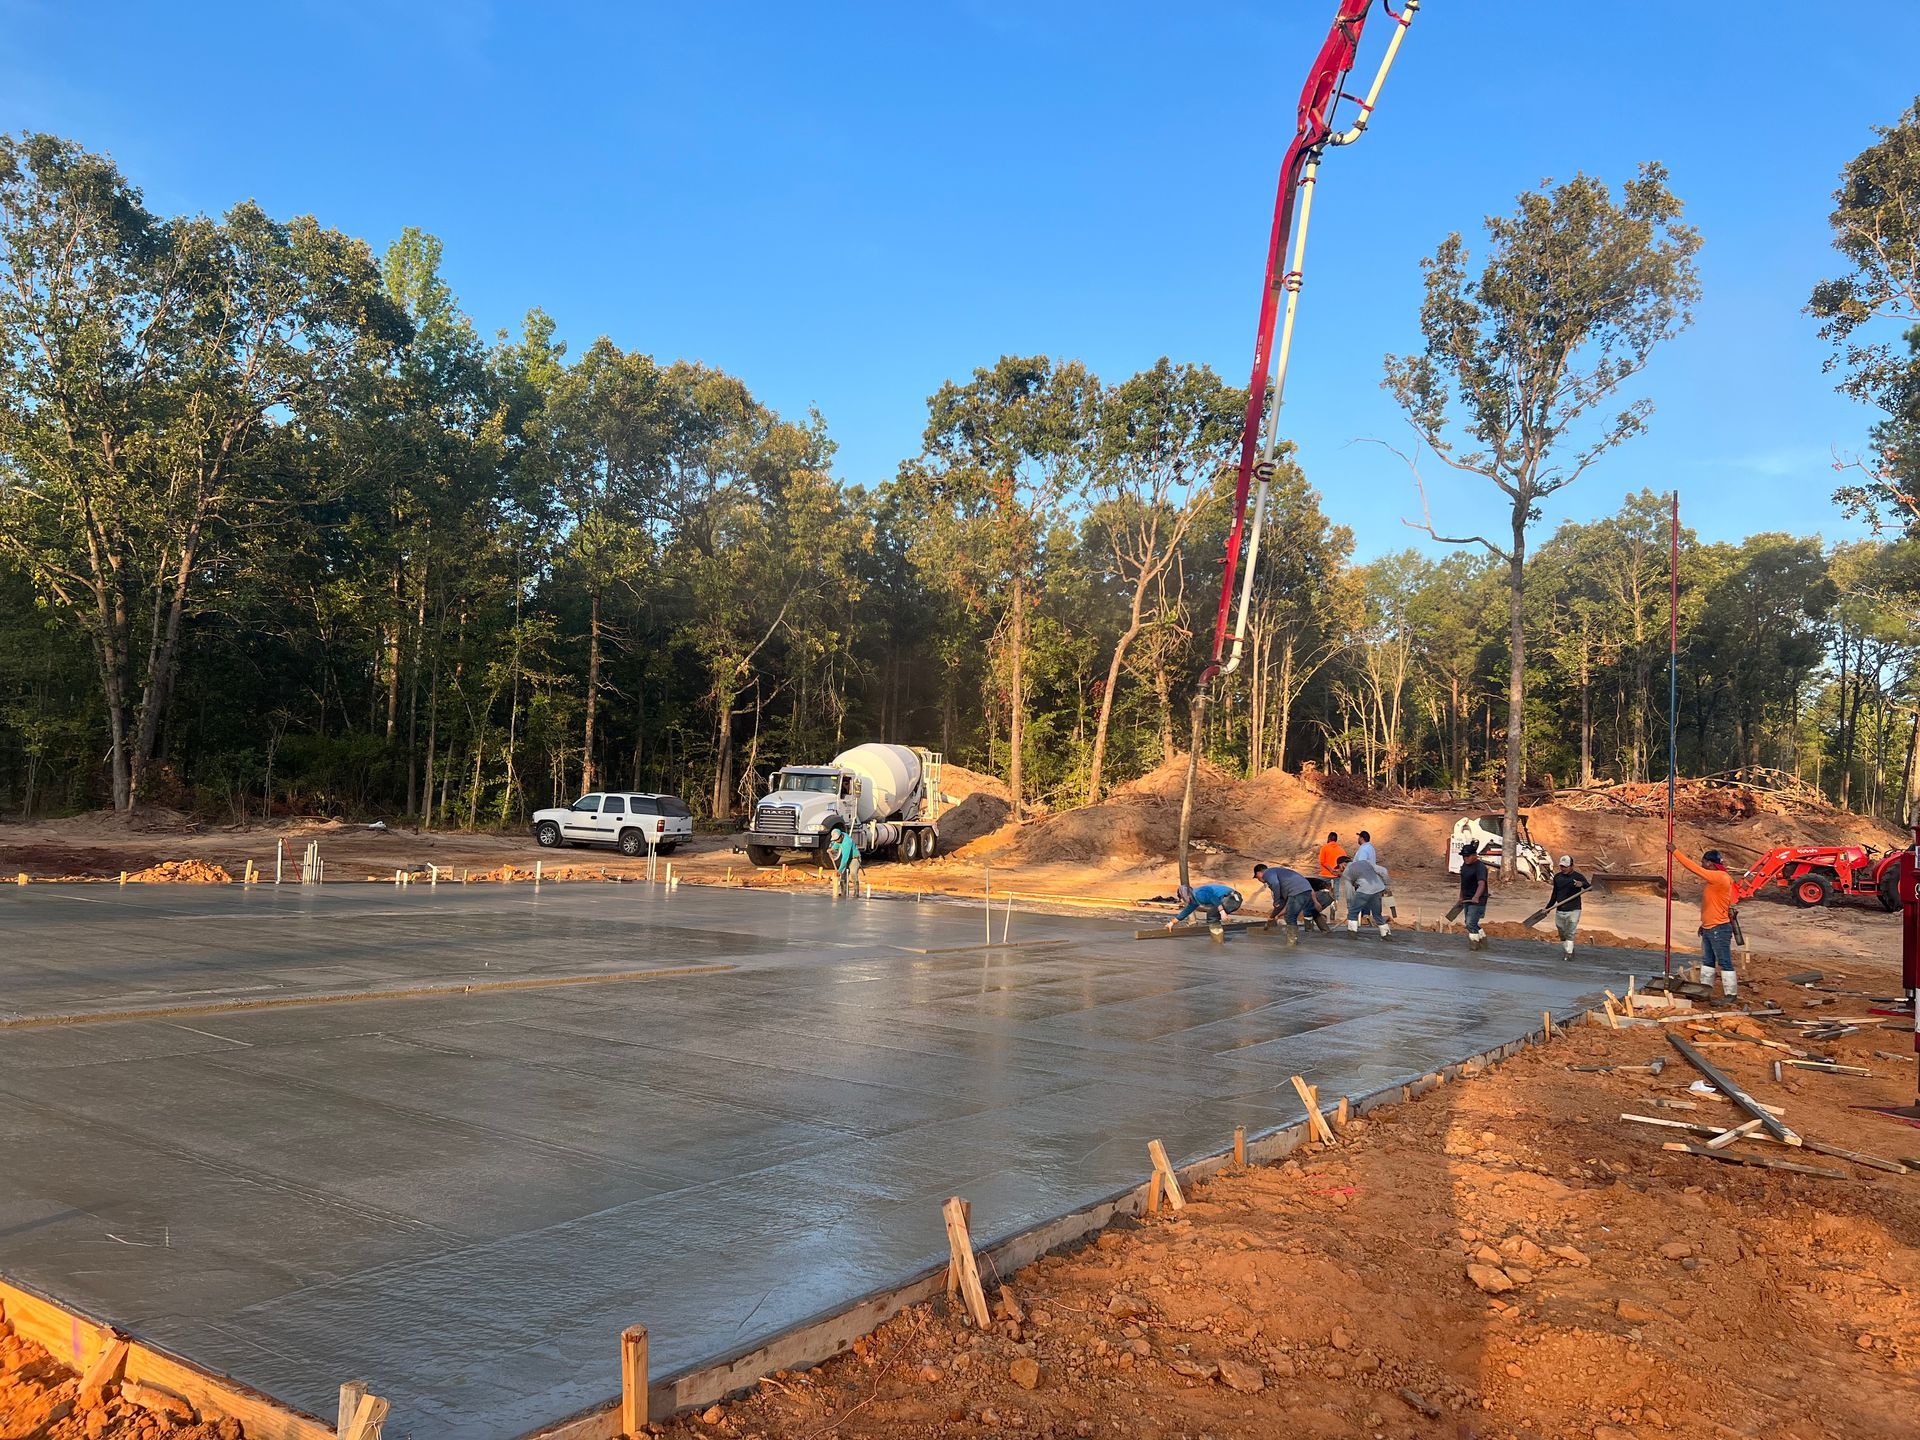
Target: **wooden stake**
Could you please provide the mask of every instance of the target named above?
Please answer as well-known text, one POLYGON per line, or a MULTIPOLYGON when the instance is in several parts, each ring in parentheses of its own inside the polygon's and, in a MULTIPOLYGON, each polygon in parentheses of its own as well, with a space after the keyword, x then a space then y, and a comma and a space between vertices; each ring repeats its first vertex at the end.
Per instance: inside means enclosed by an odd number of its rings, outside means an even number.
POLYGON ((119 883, 120 887, 125 887, 128 881, 128 872, 124 870, 120 872, 119 883))
POLYGON ((1351 1104, 1350 1097, 1343 1096, 1338 1103, 1334 1123, 1335 1131, 1344 1131, 1350 1122, 1351 1110, 1351 1104))
POLYGON ((1163 1180, 1160 1172, 1156 1169, 1151 1172, 1145 1213, 1150 1216, 1157 1215, 1161 1207, 1163 1192, 1163 1180))
POLYGON ((1553 1024, 1550 1011, 1543 1011, 1543 1038, 1550 1040, 1553 1035, 1553 1024))
POLYGON ((112 1338, 92 1365, 87 1369, 80 1382, 78 1396, 83 1401, 99 1394, 120 1376, 129 1352, 129 1343, 125 1338, 108 1331, 112 1338))
POLYGON ((622 1389, 622 1434, 629 1437, 638 1436, 643 1432, 648 1419, 648 1334, 644 1325, 632 1325, 622 1331, 620 1356, 622 1389))
POLYGON ((1157 1138, 1149 1142, 1148 1148, 1155 1175, 1159 1176, 1160 1184, 1170 1208, 1176 1212, 1184 1208, 1186 1203, 1180 1186, 1162 1142, 1157 1138))
POLYGON ((1233 1160, 1235 1165, 1242 1168, 1246 1167, 1246 1153, 1245 1130, 1243 1126, 1235 1128, 1233 1136, 1233 1160))
POLYGON ((389 1401, 372 1394, 365 1394, 360 1399, 350 1426, 341 1436, 341 1440, 380 1440, 383 1425, 390 1408, 389 1401))
POLYGON ((366 1382, 356 1380, 343 1383, 340 1387, 338 1405, 336 1435, 343 1436, 351 1429, 361 1401, 368 1389, 366 1382))
POLYGON ((1310 1134, 1323 1145, 1333 1143, 1333 1134, 1319 1108, 1316 1090, 1308 1086, 1302 1077, 1296 1075, 1291 1077, 1291 1082, 1306 1109, 1310 1134))
POLYGON ((968 1225, 966 1203, 958 1197, 951 1197, 944 1203, 943 1212, 950 1248, 949 1280, 960 1293, 969 1314, 978 1328, 984 1331, 990 1328, 991 1319, 982 1288, 968 1225))

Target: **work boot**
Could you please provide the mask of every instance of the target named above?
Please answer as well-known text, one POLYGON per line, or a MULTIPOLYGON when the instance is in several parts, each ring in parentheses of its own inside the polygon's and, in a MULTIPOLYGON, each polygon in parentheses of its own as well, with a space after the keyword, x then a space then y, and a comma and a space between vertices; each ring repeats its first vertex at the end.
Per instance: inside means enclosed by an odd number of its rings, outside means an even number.
POLYGON ((1571 959, 1574 954, 1575 945, 1573 940, 1570 939, 1563 942, 1563 948, 1564 954, 1567 959, 1571 959))
POLYGON ((1486 939, 1484 932, 1469 932, 1469 937, 1471 948, 1478 951, 1484 944, 1486 939))
POLYGON ((1289 947, 1297 947, 1299 943, 1299 933, 1297 927, 1289 925, 1286 930, 1286 940, 1289 947))
POLYGON ((1315 924, 1321 933, 1329 933, 1329 928, 1323 912, 1315 912, 1313 919, 1315 924))
POLYGON ((1738 990, 1737 972, 1731 967, 1718 971, 1726 1001, 1732 1001, 1736 999, 1738 990))
POLYGON ((1360 928, 1358 918, 1353 919, 1349 919, 1347 923, 1347 928, 1349 935, 1357 937, 1360 928))
POLYGON ((1391 927, 1388 923, 1382 922, 1378 927, 1378 936, 1383 940, 1391 939, 1391 927))

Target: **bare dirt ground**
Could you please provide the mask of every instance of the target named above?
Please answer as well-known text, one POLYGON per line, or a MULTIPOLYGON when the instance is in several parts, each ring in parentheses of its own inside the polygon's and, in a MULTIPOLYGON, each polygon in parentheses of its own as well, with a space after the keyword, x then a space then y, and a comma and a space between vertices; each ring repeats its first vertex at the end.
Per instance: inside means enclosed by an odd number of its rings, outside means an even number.
MULTIPOLYGON (((1657 1027, 1580 1027, 1497 1068, 1354 1122, 1331 1147, 1202 1184, 1179 1215, 1116 1226, 1076 1253, 1051 1256, 1013 1277, 992 1333, 980 1334, 942 1303, 909 1310, 827 1366, 773 1377, 744 1399, 656 1428, 680 1440, 858 1440, 862 1437, 1446 1437, 1451 1440, 1626 1440, 1661 1435, 1762 1440, 1885 1440, 1913 1434, 1920 1407, 1920 1128, 1863 1109, 1914 1100, 1911 1021, 1875 998, 1898 994, 1898 918, 1860 901, 1811 912, 1756 900, 1742 910, 1754 950, 1744 963, 1743 1003, 1779 1005, 1788 1020, 1848 1017, 1856 1034, 1805 1042, 1788 1023, 1704 1014, 1686 1029, 1715 1062, 1809 1138, 1916 1167, 1898 1175, 1827 1155, 1741 1139, 1726 1154, 1809 1163, 1834 1175, 1791 1174, 1662 1149, 1700 1136, 1620 1120, 1622 1112, 1730 1127, 1740 1113, 1686 1088, 1695 1077, 1657 1027), (1787 1054, 1760 1041, 1791 1044, 1871 1072, 1860 1076, 1771 1067, 1787 1054), (1659 1059, 1664 1072, 1589 1073, 1567 1067, 1659 1059), (1784 983, 1789 972, 1823 970, 1814 989, 1784 983)), ((969 843, 938 861, 869 868, 875 888, 1048 896, 1123 905, 1172 890, 1178 773, 1159 772, 1097 806, 1012 828, 995 782, 961 775, 948 838, 969 843)), ((273 830, 140 832, 89 819, 0 830, 0 870, 110 877, 173 859, 242 874, 247 859, 271 867, 274 839, 320 839, 332 879, 424 865, 529 876, 535 858, 590 876, 631 876, 645 867, 612 854, 539 852, 527 838, 367 831, 334 824, 273 830)), ((1327 831, 1369 828, 1394 874, 1402 921, 1435 924, 1451 897, 1443 840, 1457 812, 1352 807, 1278 775, 1240 783, 1213 776, 1202 811, 1208 876, 1240 881, 1255 858, 1304 862, 1327 831)), ((213 1438, 121 1402, 63 1412, 76 1378, 34 1348, 0 1334, 0 1440, 146 1440, 164 1434, 213 1438)), ((1664 840, 1658 820, 1535 808, 1535 838, 1592 869, 1654 869, 1664 840)), ((1756 850, 1794 840, 1899 841, 1847 816, 1689 820, 1682 847, 1756 850)), ((1593 941, 1660 943, 1666 906, 1655 890, 1621 886, 1588 901, 1593 941)), ((810 867, 754 872, 721 836, 672 857, 688 883, 825 885, 810 867)), ((1495 898, 1509 925, 1539 904, 1542 887, 1520 884, 1495 898)), ((1674 948, 1693 950, 1692 887, 1682 886, 1674 948)), ((1309 944, 1374 945, 1335 934, 1309 944)))

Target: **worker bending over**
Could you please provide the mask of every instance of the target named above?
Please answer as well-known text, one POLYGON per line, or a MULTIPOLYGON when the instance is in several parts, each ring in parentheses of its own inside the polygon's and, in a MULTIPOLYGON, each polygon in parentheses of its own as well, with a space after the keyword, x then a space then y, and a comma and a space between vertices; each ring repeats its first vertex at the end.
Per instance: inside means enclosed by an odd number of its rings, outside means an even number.
POLYGON ((1206 910, 1206 922, 1210 928, 1220 928, 1223 923, 1223 914, 1232 914, 1242 907, 1243 900, 1239 892, 1224 884, 1210 883, 1194 888, 1184 907, 1165 927, 1171 931, 1197 911, 1206 910))
POLYGON ((1570 855, 1559 856, 1558 867, 1553 877, 1550 904, 1554 909, 1555 923, 1565 956, 1570 959, 1574 955, 1575 940, 1581 917, 1581 894, 1592 886, 1590 880, 1574 869, 1570 855))
POLYGON ((1386 867, 1375 860, 1356 859, 1348 863, 1343 876, 1350 890, 1347 905, 1347 928, 1350 935, 1358 936, 1362 916, 1370 918, 1380 938, 1389 940, 1392 931, 1384 908, 1391 881, 1386 867))
POLYGON ((1737 980, 1732 953, 1733 910, 1735 901, 1733 881, 1718 850, 1706 850, 1698 863, 1669 845, 1669 852, 1679 864, 1702 879, 1700 935, 1702 946, 1702 964, 1696 967, 1695 982, 1711 986, 1715 972, 1719 977, 1724 996, 1730 1000, 1737 996, 1737 980))
POLYGON ((1298 944, 1298 922, 1304 916, 1324 925, 1320 920, 1321 900, 1312 882, 1299 872, 1288 867, 1268 865, 1263 862, 1255 865, 1253 873, 1257 881, 1269 889, 1273 898, 1273 906, 1265 927, 1270 931, 1277 920, 1284 920, 1287 927, 1287 941, 1290 946, 1298 944))

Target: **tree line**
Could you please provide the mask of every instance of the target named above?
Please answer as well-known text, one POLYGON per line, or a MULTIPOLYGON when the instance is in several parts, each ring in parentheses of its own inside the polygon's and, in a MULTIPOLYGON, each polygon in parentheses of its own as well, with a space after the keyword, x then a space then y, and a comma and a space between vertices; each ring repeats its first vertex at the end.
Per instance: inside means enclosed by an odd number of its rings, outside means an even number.
MULTIPOLYGON (((779 415, 723 370, 595 340, 576 352, 536 308, 514 334, 484 340, 443 279, 440 242, 411 228, 381 252, 308 216, 278 221, 248 201, 217 218, 156 216, 112 161, 55 136, 0 136, 0 812, 28 815, 164 804, 237 820, 319 811, 493 827, 599 786, 676 791, 707 817, 739 814, 774 768, 869 738, 923 744, 1006 779, 1022 808, 1077 805, 1174 758, 1213 616, 1245 394, 1202 365, 1165 360, 1117 381, 1055 356, 1001 356, 929 396, 922 445, 890 476, 860 484, 839 475, 826 418, 779 415)), ((1611 516, 1528 541, 1538 502, 1642 428, 1644 400, 1604 415, 1654 347, 1686 322, 1696 243, 1655 166, 1618 193, 1584 177, 1539 191, 1490 225, 1483 270, 1455 236, 1430 261, 1420 352, 1387 365, 1427 459, 1480 473, 1503 491, 1511 530, 1435 559, 1412 550, 1363 563, 1291 456, 1277 470, 1242 668, 1209 716, 1204 752, 1231 770, 1315 765, 1384 786, 1478 794, 1525 782, 1653 779, 1666 773, 1666 502, 1635 486, 1611 516)), ((1807 535, 1682 544, 1678 748, 1688 773, 1764 764, 1802 775, 1842 803, 1894 816, 1913 792, 1920 552, 1895 529, 1878 540, 1830 547, 1807 535)), ((1876 333, 1894 287, 1814 296, 1857 392, 1889 408, 1845 504, 1899 513, 1919 387, 1876 333)), ((1911 146, 1911 113, 1881 143, 1911 146)))

